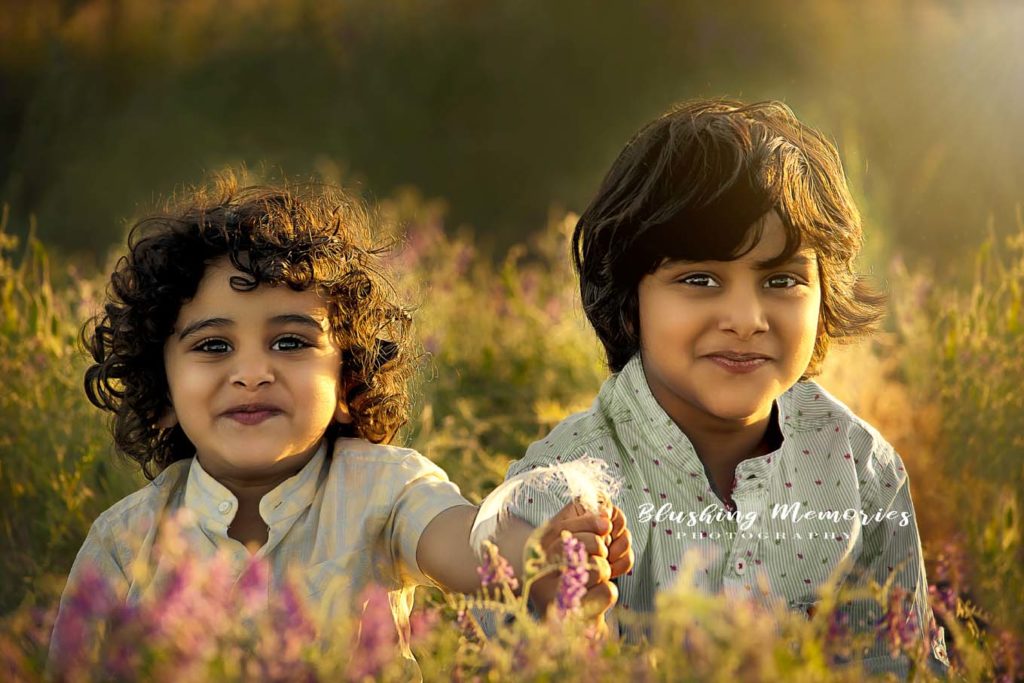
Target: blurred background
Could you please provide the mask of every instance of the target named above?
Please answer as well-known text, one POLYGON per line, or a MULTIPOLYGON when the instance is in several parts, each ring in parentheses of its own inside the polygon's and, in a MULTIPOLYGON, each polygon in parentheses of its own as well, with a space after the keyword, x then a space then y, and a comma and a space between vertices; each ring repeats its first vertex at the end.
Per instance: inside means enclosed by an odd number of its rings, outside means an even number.
POLYGON ((985 657, 971 672, 1010 681, 1023 673, 1024 546, 1020 519, 1024 481, 1024 48, 1024 3, 959 1, 557 2, 230 0, 0 0, 0 514, 0 616, 51 604, 86 532, 98 513, 145 481, 113 455, 103 417, 84 400, 76 335, 102 299, 104 276, 131 222, 215 171, 244 168, 253 180, 317 177, 356 189, 379 207, 382 231, 404 238, 391 260, 412 303, 425 354, 412 419, 399 438, 441 464, 469 497, 478 499, 501 480, 509 463, 567 414, 586 408, 607 374, 599 347, 580 313, 566 238, 612 160, 636 129, 679 100, 700 96, 783 99, 804 120, 836 140, 865 222, 866 244, 862 265, 891 296, 890 315, 873 341, 833 351, 821 383, 881 430, 903 455, 910 473, 937 612, 985 657))
POLYGON ((152 207, 155 200, 227 164, 265 165, 291 175, 324 174, 358 184, 380 199, 407 185, 447 202, 449 226, 471 225, 483 244, 500 250, 543 226, 551 206, 583 208, 612 159, 635 130, 677 100, 697 96, 783 99, 800 117, 837 140, 867 216, 871 241, 886 242, 912 260, 926 259, 944 266, 993 230, 1011 229, 1024 173, 1024 50, 1020 49, 1024 5, 1015 2, 915 1, 634 2, 628 3, 439 0, 416 2, 289 0, 4 0, 0 25, 0 196, 11 208, 12 226, 24 230, 35 215, 40 238, 57 249, 94 259, 122 236, 127 220, 152 207))

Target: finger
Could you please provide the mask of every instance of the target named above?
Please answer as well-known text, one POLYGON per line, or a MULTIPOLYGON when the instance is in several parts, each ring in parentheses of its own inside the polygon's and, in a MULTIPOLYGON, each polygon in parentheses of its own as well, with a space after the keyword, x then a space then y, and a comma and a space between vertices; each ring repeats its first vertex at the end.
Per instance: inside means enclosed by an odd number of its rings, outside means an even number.
POLYGON ((591 513, 584 515, 572 518, 564 518, 554 517, 548 523, 548 530, 545 534, 552 533, 558 537, 563 529, 573 533, 588 532, 600 535, 607 535, 611 529, 610 519, 591 513))
POLYGON ((611 577, 611 566, 605 558, 601 557, 591 557, 589 563, 591 568, 588 573, 588 588, 595 586, 603 582, 608 582, 611 577))
POLYGON ((611 571, 610 577, 613 579, 629 573, 632 569, 635 561, 635 554, 631 547, 627 554, 611 561, 610 565, 611 571))
POLYGON ((564 520, 591 515, 610 520, 613 509, 611 503, 606 498, 600 499, 596 510, 592 511, 588 510, 583 504, 580 497, 577 496, 556 513, 551 519, 551 521, 560 520, 564 520))
POLYGON ((553 522, 571 519, 582 516, 585 512, 581 513, 582 506, 578 502, 578 498, 575 498, 568 503, 552 517, 550 521, 553 522))
POLYGON ((583 608, 586 615, 590 616, 594 616, 605 613, 609 609, 618 601, 618 590, 616 584, 609 582, 605 582, 588 589, 582 600, 583 608))
POLYGON ((612 511, 611 519, 612 525, 611 535, 613 539, 617 538, 623 534, 627 529, 626 519, 624 514, 620 508, 614 507, 612 511))
POLYGON ((626 529, 621 536, 616 538, 609 544, 607 556, 611 562, 626 554, 631 547, 631 533, 626 529))
MULTIPOLYGON (((607 546, 602 537, 592 533, 578 533, 573 536, 582 543, 588 555, 608 558, 608 551, 607 546)), ((545 554, 549 557, 561 558, 562 554, 562 543, 561 536, 550 541, 544 546, 545 554)))

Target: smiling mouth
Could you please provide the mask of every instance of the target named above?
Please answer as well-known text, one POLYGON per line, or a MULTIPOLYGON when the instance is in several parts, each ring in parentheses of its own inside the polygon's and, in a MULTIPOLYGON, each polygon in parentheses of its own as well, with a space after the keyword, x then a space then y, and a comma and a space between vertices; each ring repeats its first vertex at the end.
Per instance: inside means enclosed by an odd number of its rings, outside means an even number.
POLYGON ((254 425, 259 424, 271 418, 282 414, 282 410, 269 406, 247 406, 225 412, 223 416, 244 425, 254 425))
POLYGON ((718 354, 712 354, 705 357, 726 371, 737 373, 744 373, 753 371, 765 365, 770 359, 764 356, 758 355, 746 355, 730 354, 726 355, 718 354))

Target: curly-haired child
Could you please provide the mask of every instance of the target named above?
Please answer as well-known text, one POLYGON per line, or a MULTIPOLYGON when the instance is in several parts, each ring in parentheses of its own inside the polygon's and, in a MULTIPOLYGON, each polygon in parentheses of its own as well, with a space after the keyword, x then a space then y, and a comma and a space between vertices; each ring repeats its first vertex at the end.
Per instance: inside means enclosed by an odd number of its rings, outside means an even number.
MULTIPOLYGON (((298 575, 314 597, 335 577, 346 578, 350 597, 372 582, 387 589, 406 655, 408 621, 416 585, 436 585, 446 590, 470 592, 481 586, 469 537, 476 511, 441 469, 413 450, 387 445, 408 416, 407 383, 414 369, 409 313, 397 300, 382 261, 382 250, 370 247, 368 212, 338 190, 322 187, 244 188, 228 177, 211 190, 199 190, 182 209, 139 222, 130 233, 128 251, 112 273, 105 310, 83 328, 83 340, 95 362, 86 371, 85 386, 89 401, 110 413, 116 449, 139 465, 150 483, 104 512, 93 525, 71 571, 65 597, 87 571, 99 571, 129 604, 160 583, 162 567, 153 560, 161 521, 185 507, 198 522, 185 530, 188 551, 202 557, 228 552, 240 574, 253 554, 267 561, 273 581, 298 575), (139 563, 154 564, 144 582, 132 568, 139 563)), ((544 547, 558 547, 561 529, 572 531, 596 558, 589 585, 592 600, 601 611, 614 601, 604 540, 613 525, 607 512, 578 515, 568 505, 552 524, 544 547)), ((499 531, 496 544, 521 573, 522 548, 532 527, 514 519, 499 531)), ((61 661, 63 600, 51 646, 51 663, 61 661)))
MULTIPOLYGON (((800 122, 785 104, 702 100, 681 104, 640 130, 620 154, 576 226, 571 243, 583 308, 604 348, 611 374, 589 411, 566 418, 510 468, 508 476, 584 454, 605 459, 626 483, 614 502, 625 511, 635 542, 636 569, 619 580, 620 610, 650 612, 657 594, 676 582, 688 550, 703 560, 693 579, 699 589, 812 612, 821 588, 837 569, 852 585, 887 587, 893 595, 905 595, 900 631, 913 630, 938 669, 946 665, 943 638, 933 619, 907 475, 900 458, 878 432, 808 378, 818 373, 831 342, 863 336, 880 320, 882 301, 853 270, 862 240, 861 223, 835 147, 818 132, 800 122)), ((534 492, 514 513, 537 524, 562 505, 563 491, 534 492)), ((856 599, 844 607, 850 628, 871 631, 882 621, 878 602, 856 599)), ((908 661, 891 658, 880 641, 866 656, 869 670, 906 667, 908 661)))

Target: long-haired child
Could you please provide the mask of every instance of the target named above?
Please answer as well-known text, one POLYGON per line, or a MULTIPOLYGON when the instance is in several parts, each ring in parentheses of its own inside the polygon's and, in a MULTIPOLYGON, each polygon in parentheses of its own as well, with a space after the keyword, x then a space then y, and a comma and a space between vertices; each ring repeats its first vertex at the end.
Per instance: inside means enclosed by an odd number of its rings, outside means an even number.
MULTIPOLYGON (((127 604, 138 601, 164 579, 165 568, 156 560, 162 521, 186 508, 198 522, 184 530, 188 551, 203 558, 226 552, 239 576, 254 555, 269 564, 271 592, 286 575, 298 576, 311 598, 337 577, 344 578, 353 597, 371 582, 387 589, 405 653, 415 586, 430 585, 468 593, 480 586, 469 535, 476 511, 441 469, 413 450, 387 445, 409 414, 407 384, 415 366, 408 311, 397 300, 378 250, 370 246, 368 214, 356 201, 329 187, 240 188, 230 177, 212 189, 198 191, 179 209, 138 223, 130 234, 128 251, 112 273, 105 309, 82 332, 93 361, 84 381, 89 400, 110 413, 116 449, 139 466, 151 483, 104 512, 94 523, 70 573, 66 597, 86 572, 99 572, 127 604), (140 563, 153 566, 141 574, 132 569, 140 563)), ((600 611, 613 602, 605 539, 611 528, 608 512, 578 515, 568 506, 552 522, 547 548, 564 528, 576 534, 595 558, 589 595, 600 611)), ((521 573, 522 548, 532 527, 514 519, 498 533, 497 545, 521 573)), ((67 607, 62 600, 51 645, 51 665, 60 667, 67 607)))

